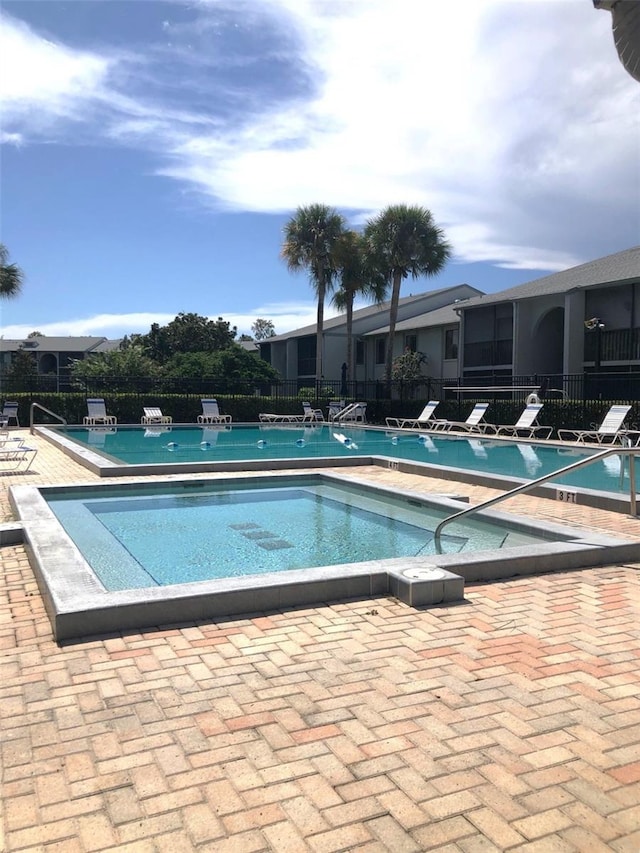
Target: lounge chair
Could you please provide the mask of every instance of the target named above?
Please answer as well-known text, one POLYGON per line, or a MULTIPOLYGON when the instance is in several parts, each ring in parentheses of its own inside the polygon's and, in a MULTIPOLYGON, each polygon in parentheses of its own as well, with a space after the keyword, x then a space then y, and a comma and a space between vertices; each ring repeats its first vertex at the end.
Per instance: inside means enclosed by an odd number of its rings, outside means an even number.
POLYGON ((335 418, 335 416, 345 408, 345 400, 330 400, 328 407, 328 420, 332 422, 335 418))
POLYGON ((430 427, 431 430, 442 432, 479 432, 483 433, 492 428, 490 424, 482 423, 484 416, 489 405, 488 403, 477 403, 467 418, 464 422, 445 420, 435 420, 430 427))
POLYGON ((324 421, 324 415, 321 409, 313 409, 308 401, 303 401, 302 404, 304 414, 302 419, 305 421, 324 421))
POLYGON ((536 423, 538 415, 543 407, 543 403, 531 403, 526 406, 516 423, 512 425, 494 425, 495 434, 523 438, 539 438, 548 439, 553 431, 553 427, 539 425, 536 423))
POLYGON ((584 430, 564 429, 558 430, 558 435, 561 441, 573 441, 577 443, 595 442, 599 444, 608 443, 615 443, 623 438, 625 434, 624 421, 631 409, 631 405, 612 405, 597 429, 584 430))
POLYGON ((143 407, 143 411, 144 413, 141 419, 141 424, 145 425, 154 424, 172 424, 172 416, 164 415, 159 407, 143 407))
POLYGON ((432 419, 435 410, 439 404, 439 401, 429 401, 424 407, 418 418, 402 418, 386 417, 386 423, 388 427, 403 428, 410 428, 425 429, 429 427, 429 423, 432 419))
POLYGON ((87 409, 88 413, 83 419, 83 425, 113 425, 117 424, 117 417, 107 414, 104 399, 100 398, 87 398, 87 409))
POLYGON ((16 426, 20 426, 18 415, 18 409, 19 405, 18 402, 12 401, 5 401, 2 412, 0 416, 0 421, 3 425, 8 426, 10 425, 10 421, 14 420, 16 426))
POLYGON ((342 423, 347 422, 357 422, 366 423, 366 414, 367 402, 355 402, 344 407, 341 411, 337 412, 332 419, 333 421, 342 423))
POLYGON ((24 463, 26 463, 22 471, 24 472, 28 471, 37 453, 37 449, 25 445, 22 439, 10 439, 4 438, 0 440, 0 464, 8 463, 12 465, 14 469, 18 469, 24 463))
POLYGON ((202 410, 202 414, 198 415, 197 422, 201 424, 204 423, 230 423, 232 419, 231 415, 224 415, 220 413, 217 401, 216 399, 201 399, 202 410))

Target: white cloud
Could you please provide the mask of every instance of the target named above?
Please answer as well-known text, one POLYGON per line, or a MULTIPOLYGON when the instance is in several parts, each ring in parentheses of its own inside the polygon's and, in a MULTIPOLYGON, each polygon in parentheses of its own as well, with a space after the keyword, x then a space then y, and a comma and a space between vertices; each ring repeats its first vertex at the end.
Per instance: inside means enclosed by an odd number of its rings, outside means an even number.
POLYGON ((75 51, 36 35, 25 25, 6 15, 0 22, 0 50, 4 71, 0 76, 0 101, 4 125, 18 121, 25 135, 55 119, 82 118, 81 108, 101 94, 113 60, 87 52, 75 51))
POLYGON ((455 5, 417 0, 356 0, 332 4, 300 0, 200 0, 201 27, 216 28, 219 15, 235 16, 246 34, 266 28, 283 37, 284 60, 308 85, 296 93, 266 100, 264 107, 225 115, 164 102, 156 87, 153 97, 135 77, 136 64, 152 75, 150 56, 80 52, 49 42, 8 17, 2 45, 18 72, 0 93, 8 119, 4 140, 19 142, 45 124, 80 118, 79 104, 103 112, 103 120, 92 129, 116 142, 155 151, 159 173, 196 188, 207 203, 230 209, 259 212, 285 212, 318 199, 353 212, 354 221, 395 201, 428 206, 453 242, 458 261, 487 261, 510 268, 557 270, 589 258, 611 249, 598 223, 617 218, 632 244, 638 219, 640 110, 638 86, 620 65, 612 42, 610 17, 583 0, 457 0, 455 5))
MULTIPOLYGON (((158 313, 100 314, 84 318, 77 318, 49 323, 17 324, 6 325, 0 328, 0 335, 6 339, 24 339, 33 331, 37 331, 46 336, 102 336, 113 339, 136 333, 144 334, 148 332, 152 324, 167 325, 179 314, 177 310, 174 314, 158 313)), ((310 302, 286 302, 260 305, 250 312, 244 314, 223 311, 209 318, 215 321, 220 316, 233 327, 237 326, 238 334, 251 334, 251 326, 257 318, 272 320, 277 334, 283 334, 294 329, 315 323, 316 317, 316 305, 310 302)), ((325 305, 325 318, 334 317, 337 312, 329 305, 325 305)))

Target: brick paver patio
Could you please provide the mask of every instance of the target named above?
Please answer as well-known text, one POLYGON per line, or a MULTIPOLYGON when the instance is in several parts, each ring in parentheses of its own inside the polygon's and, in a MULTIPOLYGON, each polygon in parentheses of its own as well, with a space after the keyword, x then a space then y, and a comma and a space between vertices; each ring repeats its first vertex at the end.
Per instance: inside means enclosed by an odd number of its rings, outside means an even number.
MULTIPOLYGON (((57 647, 22 545, 0 549, 3 582, 0 591, 0 715, 2 722, 2 851, 10 851, 278 851, 395 851, 541 851, 639 851, 640 847, 640 650, 639 563, 467 586, 464 604, 415 610, 388 598, 334 603, 307 609, 244 616, 219 622, 175 625, 148 632, 96 637, 57 647)), ((523 496, 502 508, 639 537, 639 520, 523 496)), ((37 438, 39 450, 32 475, 3 476, 0 506, 4 520, 10 519, 5 487, 18 482, 87 482, 95 478, 37 438)), ((424 491, 451 491, 452 484, 370 468, 352 470, 353 477, 397 482, 424 491)), ((455 485, 475 502, 490 490, 455 485)))

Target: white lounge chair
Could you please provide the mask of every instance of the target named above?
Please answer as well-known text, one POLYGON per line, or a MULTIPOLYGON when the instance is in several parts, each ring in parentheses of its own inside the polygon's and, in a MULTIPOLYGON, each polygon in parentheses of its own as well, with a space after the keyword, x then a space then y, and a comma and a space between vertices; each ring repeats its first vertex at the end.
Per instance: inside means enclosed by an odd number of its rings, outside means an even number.
POLYGON ((615 443, 625 435, 624 421, 631 409, 631 405, 611 405, 598 429, 582 430, 562 429, 557 431, 561 441, 574 441, 578 443, 592 442, 603 443, 615 443))
POLYGON ((386 423, 388 427, 403 428, 411 428, 424 429, 429 427, 429 422, 432 420, 435 410, 439 404, 439 401, 429 401, 424 407, 422 411, 417 418, 402 418, 386 417, 386 423))
POLYGON ((540 412, 543 407, 543 403, 533 403, 527 405, 521 414, 517 422, 512 425, 493 425, 496 435, 502 435, 523 438, 539 438, 548 439, 553 431, 553 427, 539 425, 536 421, 540 412))
POLYGON ((345 400, 344 399, 340 400, 333 400, 329 401, 328 410, 328 414, 327 416, 329 421, 333 421, 335 418, 335 416, 345 408, 345 400))
POLYGON ((302 404, 304 414, 303 415, 303 421, 324 421, 324 415, 321 409, 313 409, 308 401, 303 401, 302 404))
POLYGON ((114 425, 118 422, 115 416, 107 414, 104 399, 100 398, 87 398, 87 409, 88 413, 83 419, 83 425, 114 425))
POLYGON ((141 419, 141 424, 145 425, 156 424, 172 424, 172 417, 168 415, 164 415, 159 407, 143 407, 143 411, 144 413, 141 419))
POLYGON ((18 402, 12 401, 5 401, 2 412, 0 415, 0 421, 4 426, 9 426, 11 421, 14 420, 16 426, 20 426, 18 415, 18 409, 19 405, 18 402))
POLYGON ((367 402, 355 402, 346 406, 332 418, 333 421, 342 423, 347 422, 357 422, 366 423, 366 414, 367 402))
POLYGON ((201 424, 204 423, 230 423, 232 419, 231 415, 224 415, 220 413, 218 404, 216 399, 201 399, 202 410, 202 414, 198 415, 197 421, 201 424))
POLYGON ((37 449, 25 445, 23 439, 3 438, 0 441, 0 464, 4 465, 6 463, 10 464, 13 469, 18 469, 25 462, 25 467, 21 469, 24 472, 28 471, 37 454, 37 449))
POLYGON ((477 403, 467 418, 464 422, 445 420, 441 420, 433 421, 431 429, 435 431, 446 432, 479 432, 483 433, 492 428, 490 424, 482 423, 485 414, 489 404, 487 403, 477 403))

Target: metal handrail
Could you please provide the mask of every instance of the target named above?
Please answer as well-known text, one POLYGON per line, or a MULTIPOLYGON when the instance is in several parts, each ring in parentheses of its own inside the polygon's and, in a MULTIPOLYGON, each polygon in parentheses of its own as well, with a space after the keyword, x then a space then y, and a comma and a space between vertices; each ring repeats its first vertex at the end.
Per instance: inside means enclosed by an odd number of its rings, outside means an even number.
POLYGON ((34 409, 37 408, 45 412, 51 416, 55 418, 65 425, 68 424, 67 420, 63 417, 52 411, 40 404, 36 402, 32 402, 30 406, 30 434, 34 435, 34 409))
POLYGON ((611 446, 603 451, 576 461, 547 475, 542 476, 474 506, 468 507, 447 517, 438 524, 433 534, 436 553, 442 553, 440 536, 443 528, 452 521, 497 504, 513 496, 527 492, 541 484, 579 468, 584 467, 612 455, 628 456, 630 460, 629 472, 630 502, 630 514, 637 518, 636 503, 635 470, 635 456, 640 453, 640 447, 631 447, 611 446))

